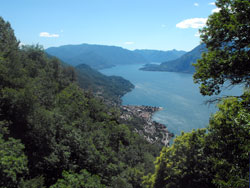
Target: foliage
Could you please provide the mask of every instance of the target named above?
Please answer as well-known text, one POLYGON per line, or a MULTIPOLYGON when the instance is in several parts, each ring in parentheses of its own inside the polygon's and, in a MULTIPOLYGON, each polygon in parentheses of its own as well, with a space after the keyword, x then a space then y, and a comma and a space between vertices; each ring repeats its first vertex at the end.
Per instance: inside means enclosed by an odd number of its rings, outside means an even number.
POLYGON ((18 48, 19 43, 17 41, 15 37, 14 32, 10 26, 10 24, 9 22, 5 22, 2 18, 1 16, 0 18, 0 52, 1 56, 5 57, 9 55, 11 53, 15 52, 18 48))
POLYGON ((152 71, 160 71, 177 72, 190 73, 194 73, 195 70, 193 66, 191 65, 194 63, 200 58, 202 53, 206 51, 205 45, 203 44, 201 44, 196 47, 189 52, 188 52, 176 59, 167 61, 164 62, 159 65, 153 65, 150 64, 142 68, 141 69, 141 70, 152 71))
POLYGON ((68 187, 74 186, 75 178, 90 186, 100 185, 110 186, 120 182, 127 186, 140 187, 141 177, 147 173, 152 172, 154 167, 152 163, 157 150, 137 134, 131 131, 126 124, 119 124, 117 110, 107 106, 89 92, 85 91, 77 85, 77 75, 74 68, 65 66, 57 59, 46 55, 41 46, 26 46, 19 48, 10 25, 0 18, 1 36, 11 35, 0 41, 0 46, 6 46, 5 51, 0 53, 0 140, 0 154, 1 186, 10 187, 48 187, 54 184, 59 186, 60 182, 68 187))
POLYGON ((219 94, 224 84, 228 82, 232 85, 241 84, 245 84, 245 90, 242 96, 238 97, 228 97, 222 100, 218 106, 219 110, 211 118, 207 129, 194 131, 190 133, 184 133, 175 139, 173 145, 168 148, 164 148, 155 163, 155 173, 149 175, 144 177, 144 185, 151 188, 166 187, 182 188, 191 187, 211 187, 226 188, 230 187, 245 188, 249 186, 249 172, 250 130, 250 102, 249 79, 250 67, 249 65, 250 55, 249 51, 250 47, 249 31, 250 19, 250 2, 246 0, 218 0, 215 4, 219 7, 220 11, 210 16, 207 22, 207 26, 201 30, 201 37, 203 41, 208 49, 208 53, 203 53, 202 57, 195 66, 197 71, 194 75, 194 81, 201 84, 200 91, 203 95, 219 94))
POLYGON ((13 138, 10 138, 6 140, 4 139, 2 134, 0 134, 0 183, 0 187, 13 187, 17 186, 22 179, 28 172, 27 164, 28 160, 23 151, 24 150, 24 146, 20 141, 13 138))
POLYGON ((81 170, 79 174, 71 172, 63 171, 63 179, 59 179, 56 184, 55 183, 52 187, 51 185, 50 188, 104 188, 105 186, 100 183, 100 179, 98 176, 94 175, 93 176, 85 170, 81 170))
POLYGON ((207 147, 207 153, 209 153, 209 159, 213 165, 212 167, 215 173, 213 181, 214 184, 221 188, 232 187, 243 188, 248 186, 248 166, 250 146, 250 115, 249 110, 245 109, 243 104, 247 101, 245 100, 239 100, 233 97, 225 100, 219 105, 219 111, 211 118, 208 130, 209 131, 208 136, 206 141, 207 147))
POLYGON ((21 181, 19 187, 22 188, 45 188, 44 183, 44 178, 43 176, 39 176, 31 179, 25 180, 23 180, 21 181))
POLYGON ((117 76, 106 76, 88 66, 89 65, 82 64, 77 66, 76 65, 77 78, 79 86, 84 89, 92 91, 96 96, 101 97, 101 98, 106 100, 107 103, 110 103, 112 101, 113 104, 118 104, 121 102, 120 99, 123 95, 130 91, 134 88, 134 85, 128 81, 121 77, 117 76))
POLYGON ((250 68, 249 64, 250 60, 250 10, 250 2, 247 0, 218 0, 216 3, 220 11, 211 15, 208 19, 207 24, 208 25, 201 30, 201 38, 208 48, 208 52, 203 54, 201 59, 195 64, 196 72, 194 75, 194 82, 201 84, 200 90, 203 95, 211 95, 220 93, 222 88, 225 83, 229 83, 233 85, 241 83, 248 87, 249 87, 250 72, 250 68))
POLYGON ((249 98, 250 52, 250 15, 250 2, 246 0, 218 0, 216 4, 220 11, 211 15, 207 22, 207 26, 201 30, 201 38, 208 48, 208 52, 204 53, 196 65, 196 72, 194 78, 195 83, 201 84, 200 91, 203 95, 208 95, 219 94, 225 84, 235 85, 240 84, 245 85, 245 90, 242 96, 236 98, 232 97, 224 100, 219 106, 219 111, 211 118, 209 128, 208 138, 207 143, 211 145, 208 148, 211 154, 210 158, 213 164, 213 168, 215 175, 213 183, 219 187, 247 187, 248 171, 247 167, 248 163, 248 155, 250 145, 249 128, 250 130, 249 117, 249 98))
POLYGON ((204 154, 204 150, 206 130, 202 129, 187 133, 183 133, 175 139, 173 145, 168 148, 163 148, 160 155, 156 160, 155 165, 155 174, 151 175, 147 178, 145 177, 144 183, 147 187, 151 187, 158 188, 165 186, 166 187, 186 188, 213 187, 211 184, 210 174, 208 170, 207 170, 209 165, 206 157, 204 154))
POLYGON ((215 187, 226 188, 231 187, 244 188, 248 187, 248 182, 249 174, 248 168, 249 162, 250 140, 250 112, 245 108, 245 104, 249 102, 249 93, 244 93, 248 98, 244 100, 233 97, 225 99, 219 104, 219 111, 217 112, 211 117, 208 129, 192 131, 191 133, 182 133, 182 135, 176 138, 172 146, 168 148, 163 148, 160 155, 155 162, 155 173, 144 177, 144 185, 151 188, 152 187, 156 188, 165 186, 168 187, 184 188, 193 187, 215 187))

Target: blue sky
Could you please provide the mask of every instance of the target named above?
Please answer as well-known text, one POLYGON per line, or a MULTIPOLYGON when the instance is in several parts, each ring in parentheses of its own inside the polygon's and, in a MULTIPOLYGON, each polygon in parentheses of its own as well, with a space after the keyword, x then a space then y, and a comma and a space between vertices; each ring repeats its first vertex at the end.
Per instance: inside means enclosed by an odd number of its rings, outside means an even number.
POLYGON ((129 49, 148 49, 169 50, 173 49, 189 51, 200 43, 200 39, 196 36, 198 29, 203 26, 208 16, 214 11, 216 7, 213 0, 2 0, 0 4, 0 14, 5 20, 10 22, 18 40, 25 44, 39 44, 44 46, 44 48, 69 44, 79 44, 83 43, 111 45, 118 46, 129 49))

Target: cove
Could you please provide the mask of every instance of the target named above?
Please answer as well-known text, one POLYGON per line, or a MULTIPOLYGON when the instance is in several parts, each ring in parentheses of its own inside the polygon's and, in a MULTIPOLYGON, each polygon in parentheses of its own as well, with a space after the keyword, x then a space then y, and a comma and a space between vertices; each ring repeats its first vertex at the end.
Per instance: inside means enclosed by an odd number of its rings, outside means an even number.
MULTIPOLYGON (((168 130, 178 136, 182 131, 187 132, 193 129, 202 128, 206 127, 208 124, 210 115, 216 112, 217 109, 215 105, 207 105, 203 103, 210 98, 202 96, 199 92, 199 85, 194 84, 193 81, 192 74, 179 73, 173 72, 152 72, 139 70, 143 65, 123 65, 101 70, 101 72, 106 75, 112 75, 121 76, 135 85, 135 89, 123 96, 122 100, 124 105, 145 105, 163 107, 163 110, 155 113, 153 117, 153 120, 163 124, 168 128, 168 130)), ((225 95, 240 95, 243 90, 238 87, 223 93, 225 95)))

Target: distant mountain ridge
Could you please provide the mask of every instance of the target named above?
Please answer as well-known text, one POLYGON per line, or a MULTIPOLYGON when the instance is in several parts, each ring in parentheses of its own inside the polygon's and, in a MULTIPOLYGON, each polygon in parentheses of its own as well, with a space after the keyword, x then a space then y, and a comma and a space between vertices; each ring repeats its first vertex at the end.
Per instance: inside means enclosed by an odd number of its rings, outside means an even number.
POLYGON ((142 56, 134 52, 120 47, 112 46, 99 45, 85 44, 81 44, 79 45, 68 45, 57 47, 53 47, 46 49, 46 52, 51 55, 57 57, 63 61, 73 66, 76 66, 80 64, 86 64, 92 67, 92 68, 99 69, 112 67, 117 65, 130 64, 141 64, 150 63, 142 56))
POLYGON ((66 45, 58 47, 52 47, 45 50, 49 55, 58 57, 60 59, 64 62, 70 65, 75 66, 82 64, 88 64, 91 68, 98 69, 109 68, 118 65, 141 64, 147 64, 151 62, 161 62, 175 59, 179 57, 185 53, 184 51, 171 50, 171 51, 147 50, 135 50, 133 51, 119 47, 115 46, 98 45, 86 44, 82 44, 78 45, 66 45))
POLYGON ((136 53, 141 55, 147 60, 150 62, 164 62, 176 59, 180 57, 186 53, 186 51, 179 51, 174 49, 174 50, 165 51, 157 50, 151 50, 145 49, 143 50, 134 50, 136 53))
POLYGON ((160 65, 150 64, 146 65, 145 67, 141 68, 141 70, 150 71, 161 71, 174 72, 193 73, 195 72, 195 69, 193 65, 191 64, 196 63, 197 60, 201 58, 202 53, 207 51, 207 50, 204 44, 201 44, 189 52, 186 53, 177 59, 161 63, 160 65))

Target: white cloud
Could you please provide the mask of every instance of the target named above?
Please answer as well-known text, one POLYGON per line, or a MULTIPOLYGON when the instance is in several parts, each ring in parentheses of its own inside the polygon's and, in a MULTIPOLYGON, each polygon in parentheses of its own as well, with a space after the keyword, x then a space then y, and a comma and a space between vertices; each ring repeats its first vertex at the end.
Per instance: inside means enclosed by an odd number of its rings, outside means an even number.
POLYGON ((212 13, 216 13, 220 11, 222 9, 220 8, 216 8, 211 11, 212 13))
POLYGON ((20 49, 21 48, 27 44, 20 42, 19 45, 20 49))
POLYGON ((201 28, 205 26, 207 19, 208 18, 190 18, 192 19, 187 19, 177 24, 176 25, 177 28, 185 29, 188 28, 201 28))
MULTIPOLYGON (((219 7, 215 8, 210 12, 212 13, 216 13, 220 11, 221 9, 222 8, 217 8, 219 7)), ((216 6, 215 2, 211 2, 211 3, 208 4, 211 5, 216 6)))
POLYGON ((135 43, 133 42, 129 41, 124 43, 126 45, 131 45, 135 43))
POLYGON ((193 5, 198 7, 200 5, 197 3, 193 3, 195 4, 193 5))
POLYGON ((51 34, 47 32, 42 32, 38 35, 41 37, 51 37, 49 38, 55 37, 59 37, 59 34, 51 34))
POLYGON ((161 27, 165 28, 167 26, 164 24, 162 24, 161 27))
POLYGON ((199 32, 195 33, 194 37, 195 36, 196 37, 200 37, 200 33, 199 32))

